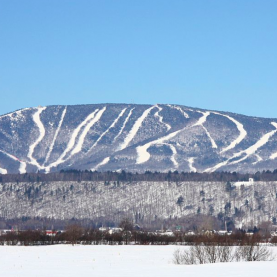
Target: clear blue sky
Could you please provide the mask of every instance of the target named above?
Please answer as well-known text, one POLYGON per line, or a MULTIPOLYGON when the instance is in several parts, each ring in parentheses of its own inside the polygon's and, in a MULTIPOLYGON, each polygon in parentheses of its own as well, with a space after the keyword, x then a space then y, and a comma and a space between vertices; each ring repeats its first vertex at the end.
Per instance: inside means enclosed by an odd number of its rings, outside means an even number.
POLYGON ((170 103, 217 110, 229 111, 251 115, 277 118, 277 0, 108 0, 0 0, 0 115, 24 107, 59 104, 118 103, 132 103, 143 104, 170 103))

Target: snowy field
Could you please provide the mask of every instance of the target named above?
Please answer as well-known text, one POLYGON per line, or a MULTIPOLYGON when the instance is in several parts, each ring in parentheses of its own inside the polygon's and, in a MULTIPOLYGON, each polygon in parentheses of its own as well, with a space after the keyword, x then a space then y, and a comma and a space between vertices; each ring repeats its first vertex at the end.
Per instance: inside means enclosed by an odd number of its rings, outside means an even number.
MULTIPOLYGON (((177 246, 81 246, 59 245, 57 246, 41 246, 37 247, 3 246, 0 247, 0 276, 32 277, 37 276, 41 277, 46 276, 64 276, 68 277, 79 276, 107 277, 111 276, 116 277, 146 277, 150 276, 167 277, 172 276, 177 277, 181 276, 194 277, 198 277, 202 276, 209 277, 259 277, 276 276, 277 268, 277 261, 271 262, 226 263, 222 264, 192 265, 187 266, 183 265, 175 265, 172 261, 173 253, 177 246)), ((274 248, 274 252, 277 253, 277 248, 274 248)))

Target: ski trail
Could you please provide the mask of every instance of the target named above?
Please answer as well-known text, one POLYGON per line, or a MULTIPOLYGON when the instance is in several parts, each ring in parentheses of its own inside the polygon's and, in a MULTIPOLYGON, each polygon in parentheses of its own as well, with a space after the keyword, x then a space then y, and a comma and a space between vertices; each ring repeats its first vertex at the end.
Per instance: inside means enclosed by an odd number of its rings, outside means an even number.
POLYGON ((168 124, 164 122, 163 121, 163 117, 158 113, 162 111, 162 108, 157 105, 154 107, 157 107, 159 110, 153 115, 156 117, 158 117, 160 123, 165 125, 167 129, 168 132, 171 128, 172 127, 168 124))
POLYGON ((228 165, 236 164, 246 159, 250 156, 254 154, 255 154, 256 151, 268 142, 271 137, 277 132, 277 123, 273 122, 270 123, 275 127, 275 130, 272 131, 262 136, 262 138, 256 142, 256 143, 245 150, 239 151, 241 152, 236 153, 230 158, 223 162, 222 162, 211 168, 206 169, 204 172, 212 172, 223 166, 228 165), (231 162, 230 161, 230 160, 241 157, 244 153, 244 156, 238 160, 231 162))
POLYGON ((257 161, 251 164, 253 164, 254 165, 258 163, 263 160, 258 154, 255 154, 256 158, 257 156, 257 161))
POLYGON ((87 134, 94 124, 98 122, 102 116, 106 109, 106 107, 105 107, 99 111, 96 115, 85 127, 81 135, 80 136, 78 141, 76 145, 72 151, 68 159, 72 156, 78 153, 82 150, 82 145, 83 147, 84 140, 87 134))
POLYGON ((102 162, 101 162, 95 166, 95 167, 90 170, 94 171, 98 169, 98 168, 106 164, 110 161, 110 157, 107 157, 103 159, 102 162))
POLYGON ((271 161, 272 160, 277 158, 277 152, 275 153, 273 153, 270 157, 271 161))
POLYGON ((0 168, 0 174, 7 174, 8 172, 6 169, 2 168, 0 168))
POLYGON ((214 140, 211 136, 209 132, 208 131, 205 126, 202 125, 202 126, 209 138, 211 142, 212 146, 212 148, 216 148, 214 149, 218 148, 217 145, 214 140))
POLYGON ((170 105, 166 105, 169 106, 171 108, 175 109, 182 113, 185 118, 189 118, 189 115, 185 112, 178 106, 170 105))
POLYGON ((126 148, 133 139, 137 133, 141 126, 143 122, 148 115, 151 111, 151 110, 155 108, 155 106, 152 106, 144 111, 143 113, 137 120, 133 126, 129 133, 126 137, 123 143, 119 146, 118 150, 122 150, 126 148))
POLYGON ((22 161, 15 156, 6 152, 2 150, 0 150, 0 152, 7 156, 13 160, 19 162, 20 164, 19 168, 19 172, 22 174, 26 173, 26 162, 22 161))
POLYGON ((212 148, 218 148, 217 145, 214 140, 211 136, 207 129, 203 124, 206 122, 207 118, 210 114, 210 112, 206 112, 198 111, 197 112, 202 114, 203 115, 198 122, 193 125, 193 127, 196 126, 202 126, 202 127, 206 133, 210 140, 212 145, 212 148))
POLYGON ((216 112, 211 112, 218 115, 220 115, 227 118, 235 124, 240 134, 239 135, 230 145, 223 149, 220 153, 221 154, 231 149, 232 149, 242 141, 247 135, 247 133, 245 129, 244 128, 243 124, 240 123, 240 122, 233 118, 227 115, 216 112))
POLYGON ((48 159, 49 159, 52 152, 53 148, 55 144, 56 139, 60 130, 62 124, 67 110, 67 107, 64 108, 66 109, 64 109, 62 114, 61 117, 59 124, 56 131, 52 142, 49 148, 49 150, 47 154, 43 165, 46 163, 47 163, 48 159))
POLYGON ((270 123, 275 127, 275 130, 272 131, 266 134, 258 141, 253 145, 247 149, 238 153, 240 153, 240 155, 245 153, 246 154, 244 157, 237 161, 232 162, 231 164, 235 164, 240 162, 246 159, 253 154, 260 148, 267 143, 272 136, 277 132, 277 123, 273 122, 270 123))
POLYGON ((113 142, 120 136, 124 129, 129 119, 132 114, 132 113, 135 108, 132 108, 129 113, 124 122, 119 132, 114 139, 113 142))
POLYGON ((151 155, 147 151, 150 146, 157 144, 162 144, 166 141, 170 140, 171 139, 181 132, 187 129, 203 124, 203 122, 205 122, 206 115, 203 115, 203 116, 199 118, 197 122, 193 125, 191 126, 187 126, 181 129, 171 133, 165 136, 155 140, 147 143, 144 145, 136 147, 137 155, 136 165, 137 164, 141 164, 146 162, 150 159, 151 155))
POLYGON ((194 160, 194 158, 192 157, 188 159, 188 164, 189 162, 188 166, 189 165, 190 172, 197 172, 196 168, 193 166, 194 160))
POLYGON ((123 109, 114 121, 105 132, 104 131, 101 135, 91 147, 87 152, 90 152, 98 143, 109 131, 112 128, 116 125, 119 120, 123 115, 125 112, 127 108, 126 108, 124 109, 123 109))
MULTIPOLYGON (((271 161, 272 160, 277 158, 277 152, 275 153, 273 153, 270 157, 271 161)), ((271 124, 273 124, 277 129, 277 123, 272 122, 271 124)))
POLYGON ((171 150, 173 153, 170 159, 174 165, 174 168, 178 168, 179 165, 175 158, 177 153, 176 148, 172 145, 168 143, 165 143, 163 144, 169 146, 171 150))
POLYGON ((19 171, 21 175, 22 174, 26 173, 26 166, 27 166, 26 162, 20 161, 19 171))
POLYGON ((147 150, 153 145, 165 144, 164 143, 164 142, 176 136, 177 134, 186 129, 187 128, 182 128, 184 129, 178 130, 165 136, 161 138, 145 144, 146 145, 138 146, 136 149, 138 157, 137 155, 136 165, 137 164, 141 164, 146 162, 150 159, 150 155, 147 150))
POLYGON ((40 114, 47 108, 45 107, 40 107, 36 109, 38 110, 37 111, 33 116, 33 120, 36 124, 39 130, 39 136, 35 142, 31 145, 30 144, 28 155, 27 153, 27 157, 30 159, 30 163, 36 166, 40 169, 41 167, 37 161, 37 160, 33 158, 33 153, 36 146, 40 143, 43 138, 45 134, 45 129, 40 119, 40 114))
POLYGON ((94 111, 86 117, 86 119, 81 122, 73 132, 65 150, 57 160, 46 167, 45 168, 48 173, 51 167, 55 167, 65 161, 64 158, 67 154, 67 153, 71 151, 75 144, 76 139, 81 130, 89 121, 93 119, 95 115, 99 110, 100 109, 97 109, 94 111))

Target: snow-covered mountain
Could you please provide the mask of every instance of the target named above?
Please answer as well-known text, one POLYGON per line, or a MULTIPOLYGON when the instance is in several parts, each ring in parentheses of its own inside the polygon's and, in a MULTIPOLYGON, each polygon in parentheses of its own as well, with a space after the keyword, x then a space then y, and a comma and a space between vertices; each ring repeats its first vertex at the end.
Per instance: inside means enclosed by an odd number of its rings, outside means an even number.
POLYGON ((110 170, 114 171, 123 169, 130 172, 159 171, 166 171, 170 170, 208 172, 217 171, 255 172, 259 170, 272 170, 277 168, 277 119, 271 119, 252 117, 224 112, 212 111, 176 105, 164 105, 100 104, 96 105, 52 106, 22 109, 5 115, 0 116, 0 173, 19 173, 43 171, 48 172, 71 168, 104 171, 110 170))

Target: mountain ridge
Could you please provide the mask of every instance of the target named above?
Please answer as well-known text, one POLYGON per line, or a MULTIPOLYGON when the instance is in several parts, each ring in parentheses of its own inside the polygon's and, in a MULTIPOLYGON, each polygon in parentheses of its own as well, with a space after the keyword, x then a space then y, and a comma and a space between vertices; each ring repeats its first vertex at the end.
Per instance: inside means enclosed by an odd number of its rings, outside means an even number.
POLYGON ((273 119, 277 120, 277 116, 276 118, 272 117, 260 116, 250 115, 224 110, 220 110, 204 108, 195 107, 172 103, 168 104, 159 103, 155 104, 137 104, 131 103, 133 104, 127 103, 106 103, 102 102, 104 103, 92 104, 54 104, 42 106, 40 105, 36 107, 25 107, 17 109, 11 112, 5 113, 0 115, 0 119, 2 116, 6 116, 8 115, 22 110, 31 109, 39 107, 45 107, 47 108, 60 106, 65 107, 89 106, 92 105, 126 105, 145 106, 165 105, 180 106, 186 108, 194 109, 213 112, 228 113, 228 114, 237 115, 243 116, 251 118, 271 119, 273 119))
POLYGON ((100 104, 72 105, 54 105, 22 109, 0 116, 0 173, 20 173, 41 171, 50 172, 68 168, 107 171, 126 170, 131 172, 180 170, 185 171, 211 172, 217 170, 245 172, 253 172, 261 170, 272 170, 276 168, 277 148, 277 119, 255 117, 228 112, 216 111, 171 104, 157 104, 153 105, 139 104, 115 104, 104 103, 100 104))

